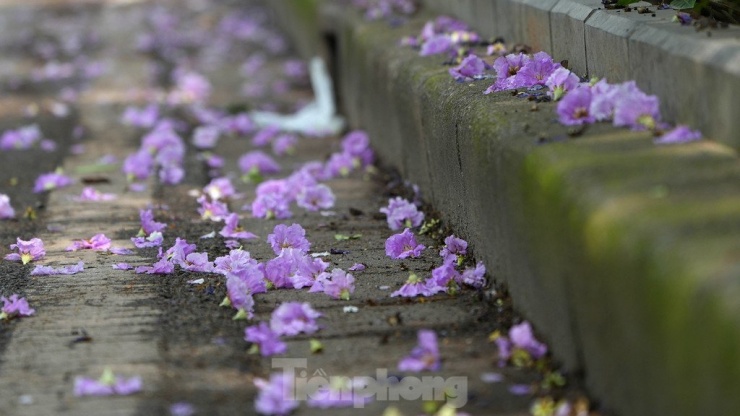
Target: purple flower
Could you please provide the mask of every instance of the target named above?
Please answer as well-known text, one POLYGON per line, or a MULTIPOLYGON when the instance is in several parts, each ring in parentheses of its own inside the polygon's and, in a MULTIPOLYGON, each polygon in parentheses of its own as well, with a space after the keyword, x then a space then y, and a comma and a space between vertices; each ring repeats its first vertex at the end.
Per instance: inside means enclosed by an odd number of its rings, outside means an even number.
POLYGON ((235 213, 232 213, 227 216, 225 221, 225 225, 219 233, 221 235, 227 238, 249 239, 258 238, 255 234, 244 230, 239 224, 239 215, 235 213))
POLYGON ((358 156, 364 153, 369 147, 369 138, 368 134, 364 131, 360 130, 354 130, 349 133, 343 137, 341 145, 344 153, 354 156, 358 156))
POLYGON ((236 191, 230 179, 226 177, 222 177, 213 179, 210 183, 203 188, 204 194, 208 195, 212 201, 216 201, 236 195, 236 191))
POLYGON ((198 212, 203 220, 209 220, 216 222, 222 221, 230 214, 227 204, 221 201, 210 201, 205 195, 201 195, 197 200, 200 205, 198 212))
POLYGON ((261 147, 266 145, 270 143, 273 139, 280 131, 279 127, 275 126, 268 126, 258 131, 255 135, 251 141, 254 146, 261 147))
POLYGON ((558 102, 557 111, 560 123, 566 125, 578 125, 594 123, 596 120, 594 116, 590 114, 591 102, 591 89, 587 87, 580 87, 570 92, 558 102))
POLYGON ((366 394, 360 394, 359 391, 366 391, 368 386, 367 381, 360 379, 345 380, 340 384, 334 383, 330 385, 322 385, 310 395, 307 403, 308 407, 325 409, 357 406, 361 406, 370 402, 373 399, 366 394))
POLYGON ((266 322, 262 322, 256 325, 245 328, 245 335, 244 339, 248 342, 255 343, 260 354, 264 357, 285 353, 287 351, 287 347, 285 343, 281 341, 279 335, 272 331, 266 322))
POLYGON ((380 212, 386 214, 389 228, 394 231, 405 227, 410 228, 420 226, 424 219, 424 213, 419 211, 415 205, 407 200, 400 197, 389 199, 388 206, 380 209, 380 212))
POLYGON ((25 126, 18 129, 5 131, 0 138, 0 150, 25 150, 31 148, 34 144, 40 140, 42 136, 38 126, 34 124, 34 125, 25 126))
POLYGON ((195 415, 196 411, 195 407, 191 404, 186 402, 178 402, 172 404, 169 408, 170 416, 191 416, 195 415))
POLYGON ((653 95, 648 95, 641 91, 637 90, 623 93, 618 95, 615 102, 613 122, 615 126, 628 126, 636 130, 649 129, 653 129, 656 123, 660 120, 659 99, 653 95))
POLYGON ((221 131, 219 127, 214 125, 208 125, 206 126, 202 126, 196 127, 193 133, 192 141, 194 146, 199 149, 211 149, 215 147, 219 139, 221 131))
POLYGON ((252 259, 250 253, 241 249, 230 250, 228 255, 219 257, 214 260, 215 268, 214 272, 226 275, 230 273, 238 274, 240 271, 245 270, 249 267, 255 266, 258 264, 256 260, 252 259))
POLYGON ((690 127, 683 125, 679 125, 670 131, 666 132, 655 140, 654 143, 659 144, 664 144, 685 143, 701 139, 702 135, 700 131, 691 129, 690 127))
POLYGON ((350 294, 354 292, 355 288, 354 283, 354 278, 352 274, 347 273, 341 269, 334 268, 328 278, 323 281, 324 294, 325 293, 335 299, 348 300, 350 299, 350 294))
POLYGON ((76 377, 74 381, 74 395, 78 397, 87 396, 129 395, 140 392, 142 388, 142 381, 139 376, 128 378, 114 375, 110 369, 105 369, 101 377, 98 380, 85 377, 76 377))
MULTIPOLYGON (((238 163, 240 169, 247 179, 261 178, 261 175, 277 173, 281 170, 280 166, 273 158, 261 151, 257 150, 246 153, 241 156, 238 163)), ((259 182, 259 180, 253 180, 253 182, 259 182)))
POLYGON ((58 268, 49 267, 49 266, 38 265, 31 271, 30 275, 34 276, 55 275, 70 275, 78 273, 84 270, 84 262, 80 261, 75 265, 69 266, 65 266, 58 268))
POLYGON ((520 324, 513 326, 509 331, 509 339, 514 347, 527 351, 534 359, 538 359, 542 357, 547 353, 548 349, 546 345, 538 341, 535 337, 533 331, 529 322, 525 321, 520 324))
POLYGON ((437 371, 441 367, 436 334, 433 330, 418 330, 418 345, 411 351, 410 355, 404 358, 399 362, 398 367, 399 371, 405 371, 418 372, 427 370, 430 371, 437 371))
POLYGON ((552 72, 545 82, 545 85, 550 89, 550 95, 554 101, 559 101, 566 92, 574 90, 579 85, 580 79, 572 72, 566 68, 562 67, 559 67, 552 72))
POLYGON ((10 198, 4 194, 0 194, 0 219, 10 219, 15 217, 15 211, 10 203, 10 198))
POLYGON ((135 247, 140 248, 159 247, 163 242, 163 237, 162 233, 158 231, 155 231, 145 237, 132 237, 131 240, 135 246, 135 247))
POLYGON ((214 268, 213 263, 208 260, 208 254, 204 252, 202 253, 195 252, 186 255, 185 260, 181 265, 183 269, 194 272, 203 272, 208 273, 213 272, 214 268))
POLYGON ((349 268, 347 269, 350 271, 362 271, 366 269, 368 267, 364 264, 360 263, 356 263, 349 268))
POLYGON ((293 378, 281 373, 271 374, 269 381, 257 378, 253 381, 259 391, 255 403, 255 408, 258 413, 266 415, 287 415, 298 407, 299 403, 296 399, 295 387, 293 378))
POLYGON ((482 262, 478 262, 475 268, 466 268, 461 277, 462 282, 467 285, 471 286, 477 289, 484 287, 486 283, 485 275, 486 269, 482 262))
POLYGON ((85 239, 73 241, 73 244, 72 244, 66 248, 66 251, 75 251, 83 249, 89 249, 95 251, 106 251, 110 249, 111 245, 111 240, 103 234, 97 234, 89 239, 85 239))
POLYGON ((278 156, 282 156, 286 154, 292 154, 298 141, 298 139, 295 135, 291 134, 283 134, 276 137, 272 142, 272 150, 274 154, 278 156))
POLYGON ((233 116, 222 119, 222 128, 234 134, 239 134, 239 135, 251 133, 255 129, 255 125, 247 113, 240 113, 233 116))
POLYGON ((115 270, 130 270, 134 267, 129 264, 124 262, 120 262, 122 263, 117 263, 111 266, 115 270))
POLYGON ((103 193, 99 191, 93 187, 88 186, 84 187, 80 195, 75 199, 78 201, 90 201, 94 202, 103 201, 110 201, 116 199, 117 195, 110 193, 103 193))
POLYGON ((40 175, 36 180, 33 190, 34 193, 39 193, 56 189, 68 186, 72 184, 73 182, 71 178, 57 171, 40 175))
POLYGON ((16 244, 12 244, 9 246, 11 250, 17 249, 19 252, 7 254, 4 259, 11 261, 21 261, 24 265, 33 260, 37 260, 45 256, 45 251, 43 243, 39 238, 33 238, 27 241, 17 238, 16 244))
POLYGON ((326 185, 320 184, 302 187, 300 192, 298 193, 296 201, 299 206, 309 211, 315 212, 321 209, 328 209, 333 207, 335 202, 335 197, 331 189, 326 185))
POLYGON ((17 294, 12 294, 10 298, 0 297, 0 301, 2 301, 4 305, 0 310, 0 319, 8 319, 20 316, 30 316, 35 313, 35 309, 31 308, 30 307, 26 299, 21 297, 17 294))
POLYGON ((414 234, 407 228, 402 233, 396 234, 388 238, 385 243, 386 255, 393 259, 401 259, 411 257, 415 258, 421 256, 421 251, 425 249, 425 246, 416 242, 414 234))
POLYGON ((519 79, 518 83, 522 86, 529 87, 536 85, 544 85, 546 81, 555 70, 562 66, 558 63, 554 62, 552 58, 545 52, 539 52, 534 54, 533 58, 526 63, 516 75, 519 79))
POLYGON ((290 336, 302 333, 310 334, 320 330, 316 318, 321 317, 320 313, 311 308, 310 303, 290 302, 285 302, 273 311, 270 322, 270 326, 273 331, 279 335, 286 335, 290 336))
POLYGON ((229 275, 226 282, 227 296, 221 304, 223 306, 232 306, 233 308, 238 310, 238 314, 233 319, 237 319, 242 316, 249 319, 253 318, 254 300, 248 282, 236 275, 229 275))
POLYGON ((272 233, 267 236, 267 241, 271 246, 274 252, 279 255, 285 248, 292 248, 300 250, 302 253, 306 253, 310 250, 311 244, 305 237, 305 230, 298 224, 294 224, 287 226, 283 224, 279 224, 275 226, 272 233))
POLYGON ((530 56, 522 53, 510 54, 497 58, 494 62, 493 67, 496 73, 497 78, 496 82, 483 92, 484 94, 488 94, 492 92, 501 91, 521 87, 517 83, 516 74, 531 60, 530 56))
POLYGON ((355 168, 355 158, 353 155, 342 152, 340 153, 333 153, 325 165, 326 173, 330 178, 339 177, 347 177, 355 168))
POLYGON ((445 288, 449 287, 456 291, 455 283, 460 279, 460 274, 455 268, 455 257, 448 257, 443 263, 443 264, 432 270, 432 277, 433 287, 438 287, 445 288))
POLYGON ((447 34, 438 34, 426 40, 422 45, 420 51, 420 56, 428 56, 437 54, 450 53, 454 49, 455 45, 451 37, 447 34))
POLYGON ((190 244, 184 239, 177 237, 175 244, 166 251, 161 257, 176 264, 180 264, 181 265, 185 263, 187 255, 196 251, 196 244, 190 244))
POLYGON ((125 124, 142 128, 150 128, 154 126, 158 120, 159 116, 159 110, 157 104, 151 104, 141 109, 131 106, 127 107, 124 111, 121 121, 125 124))
POLYGON ((157 274, 169 274, 174 272, 174 263, 165 258, 162 258, 156 262, 151 266, 139 266, 134 269, 136 273, 157 274))
MULTIPOLYGON (((438 292, 430 291, 426 279, 418 277, 415 273, 411 273, 406 282, 401 288, 390 295, 392 297, 413 297, 421 295, 422 296, 430 296, 438 292)), ((444 288, 440 289, 444 291, 444 288)))
POLYGON ((146 236, 156 231, 160 232, 166 228, 167 224, 155 221, 154 219, 154 215, 151 209, 141 209, 140 212, 140 219, 141 227, 139 233, 140 236, 146 236))
POLYGON ((470 54, 462 60, 458 66, 449 69, 449 74, 457 81, 470 81, 483 75, 487 68, 486 63, 480 58, 473 54, 470 54))
POLYGON ((687 26, 685 25, 689 25, 692 23, 693 19, 689 13, 677 11, 673 21, 678 21, 682 25, 687 26))
POLYGON ((458 263, 467 252, 467 248, 468 244, 465 240, 458 238, 453 235, 447 236, 444 241, 446 245, 440 250, 439 254, 445 261, 449 257, 453 257, 458 263))
POLYGON ((126 175, 129 182, 136 180, 145 180, 150 176, 154 165, 154 159, 151 153, 144 149, 140 149, 140 150, 127 156, 123 163, 122 170, 126 175))

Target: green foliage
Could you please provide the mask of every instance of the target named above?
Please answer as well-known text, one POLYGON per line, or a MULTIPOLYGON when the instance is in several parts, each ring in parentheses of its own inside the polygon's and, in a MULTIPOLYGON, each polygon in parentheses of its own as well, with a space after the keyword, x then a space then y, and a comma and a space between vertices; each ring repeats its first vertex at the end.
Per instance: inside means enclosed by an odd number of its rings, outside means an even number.
POLYGON ((696 3, 696 0, 674 0, 669 4, 672 8, 681 10, 682 9, 693 9, 696 3))

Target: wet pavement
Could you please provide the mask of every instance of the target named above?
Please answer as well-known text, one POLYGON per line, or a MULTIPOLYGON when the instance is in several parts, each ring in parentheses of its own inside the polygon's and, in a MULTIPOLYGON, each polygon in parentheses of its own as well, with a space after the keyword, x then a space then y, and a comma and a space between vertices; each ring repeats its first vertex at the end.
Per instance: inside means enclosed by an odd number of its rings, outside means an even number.
MULTIPOLYGON (((526 415, 536 397, 580 397, 576 387, 565 389, 542 388, 542 378, 549 368, 500 366, 492 334, 519 322, 504 291, 490 282, 484 289, 461 288, 456 293, 414 298, 392 297, 412 273, 425 277, 443 262, 437 254, 452 231, 438 225, 416 238, 427 248, 419 258, 393 260, 386 256, 385 240, 394 234, 380 210, 396 195, 418 201, 429 221, 437 216, 410 185, 380 167, 368 166, 323 181, 337 198, 334 206, 313 213, 293 205, 290 219, 262 219, 242 208, 256 197, 256 183, 242 180, 238 167, 240 156, 257 148, 252 140, 256 132, 223 135, 209 152, 223 158, 223 166, 214 173, 191 141, 195 129, 215 113, 262 109, 291 113, 312 99, 305 63, 298 63, 260 2, 117 2, 91 1, 82 3, 52 2, 1 6, 0 13, 12 35, 3 43, 4 57, 0 125, 3 131, 37 123, 44 136, 55 141, 56 149, 0 150, 0 192, 9 195, 17 218, 0 222, 0 254, 5 255, 16 239, 42 238, 47 257, 29 264, 0 261, 0 294, 26 296, 36 315, 1 323, 0 407, 6 415, 124 415, 177 414, 174 403, 202 415, 255 414, 256 380, 283 371, 304 384, 341 377, 371 377, 386 395, 361 406, 324 410, 301 403, 295 414, 406 414, 433 413, 446 399, 470 414, 526 415), (337 300, 325 294, 282 288, 255 295, 254 318, 233 321, 234 308, 218 306, 226 295, 225 276, 177 269, 169 274, 141 274, 111 267, 121 262, 144 267, 157 261, 157 248, 135 249, 129 238, 140 232, 139 209, 151 208, 157 220, 165 223, 163 250, 172 246, 178 237, 192 243, 211 260, 229 254, 228 239, 218 234, 224 223, 201 219, 196 198, 211 180, 222 175, 231 179, 237 194, 226 200, 231 211, 239 214, 241 226, 259 237, 238 242, 256 260, 265 264, 276 256, 266 239, 277 224, 301 224, 311 245, 310 252, 328 263, 328 270, 362 264, 366 269, 353 272, 356 287, 349 300, 337 300), (133 186, 121 172, 122 162, 139 147, 148 129, 123 124, 121 118, 128 105, 140 108, 153 101, 178 124, 186 150, 182 163, 184 177, 175 184, 161 184, 155 175, 133 186), (283 302, 307 302, 322 315, 318 333, 286 337, 287 352, 270 358, 248 353, 251 345, 243 339, 245 327, 270 320, 271 313, 283 302), (74 394, 75 377, 99 377, 106 368, 124 377, 142 377, 142 391, 127 396, 79 397, 74 394), (440 371, 399 372, 396 365, 414 349, 420 329, 434 330, 439 341, 440 371), (171 74, 178 68, 198 72, 210 80, 213 93, 199 105, 193 105, 193 96, 176 96, 171 74), (100 233, 112 239, 113 246, 131 248, 135 254, 121 255, 88 250, 64 251, 74 241, 100 233), (37 194, 31 192, 36 176, 59 167, 73 179, 73 186, 37 194), (58 267, 83 260, 84 272, 67 276, 29 276, 36 263, 58 267), (112 201, 82 202, 76 199, 87 185, 118 197, 112 201), (402 382, 420 379, 433 376, 419 386, 435 386, 433 401, 402 382), (310 339, 321 343, 321 351, 312 351, 310 339)), ((276 155, 269 145, 261 149, 277 159, 282 169, 267 179, 285 178, 308 161, 325 162, 340 151, 343 134, 322 136, 299 134, 290 154, 276 155)), ((461 267, 475 265, 474 257, 468 254, 461 267)))

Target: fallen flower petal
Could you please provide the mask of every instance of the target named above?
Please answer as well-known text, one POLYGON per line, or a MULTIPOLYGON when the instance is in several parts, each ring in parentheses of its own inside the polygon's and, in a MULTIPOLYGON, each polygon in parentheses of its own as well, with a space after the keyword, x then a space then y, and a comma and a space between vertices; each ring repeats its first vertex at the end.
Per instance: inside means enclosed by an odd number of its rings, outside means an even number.
POLYGON ((75 265, 69 266, 65 266, 57 268, 52 267, 48 266, 38 265, 31 271, 30 275, 34 276, 57 275, 72 275, 83 271, 84 267, 84 262, 80 261, 75 265))
POLYGON ((409 356, 405 357, 399 362, 398 367, 399 371, 408 371, 417 372, 427 370, 432 371, 436 371, 440 369, 440 358, 437 343, 436 333, 431 330, 418 330, 418 345, 412 351, 409 356))
POLYGON ((17 294, 12 294, 10 298, 0 297, 0 301, 2 301, 4 305, 0 310, 0 319, 9 319, 18 316, 25 316, 23 317, 31 316, 35 313, 35 309, 31 308, 25 298, 21 297, 17 294))

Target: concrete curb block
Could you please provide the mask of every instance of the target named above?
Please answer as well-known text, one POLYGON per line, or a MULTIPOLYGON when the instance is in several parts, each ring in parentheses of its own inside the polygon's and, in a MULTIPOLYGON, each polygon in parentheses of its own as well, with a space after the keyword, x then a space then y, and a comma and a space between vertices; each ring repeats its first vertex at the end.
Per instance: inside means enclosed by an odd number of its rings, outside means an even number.
MULTIPOLYGON (((402 36, 416 34, 431 15, 422 15, 395 29, 382 22, 365 22, 358 14, 327 1, 320 9, 321 30, 335 39, 339 92, 350 124, 367 130, 380 157, 417 185, 456 231, 470 242, 477 258, 485 262, 492 276, 507 283, 518 307, 538 328, 566 370, 583 370, 588 388, 609 409, 624 415, 659 415, 732 414, 740 405, 736 392, 740 378, 740 287, 737 276, 740 265, 740 163, 735 150, 709 141, 679 146, 655 146, 646 133, 635 133, 602 124, 592 126, 584 137, 567 140, 568 129, 556 123, 553 103, 539 104, 539 111, 531 112, 531 103, 504 93, 483 96, 487 83, 454 83, 439 57, 419 57, 414 50, 395 46, 402 36), (557 143, 537 144, 540 137, 567 138, 557 143)), ((553 7, 564 16, 583 16, 584 10, 553 7)))
POLYGON ((485 37, 503 36, 508 41, 527 43, 536 51, 541 50, 551 53, 556 60, 568 60, 572 69, 580 75, 605 77, 613 83, 635 79, 641 88, 660 97, 664 114, 669 121, 688 124, 700 129, 709 137, 740 150, 740 118, 736 116, 740 103, 740 27, 733 26, 728 29, 712 30, 711 35, 670 21, 676 12, 669 10, 654 10, 654 15, 601 10, 601 2, 596 0, 558 0, 549 1, 505 0, 494 2, 483 0, 470 0, 466 3, 426 0, 426 5, 440 13, 456 16, 467 21, 485 37), (480 10, 491 10, 486 13, 476 13, 480 10))

